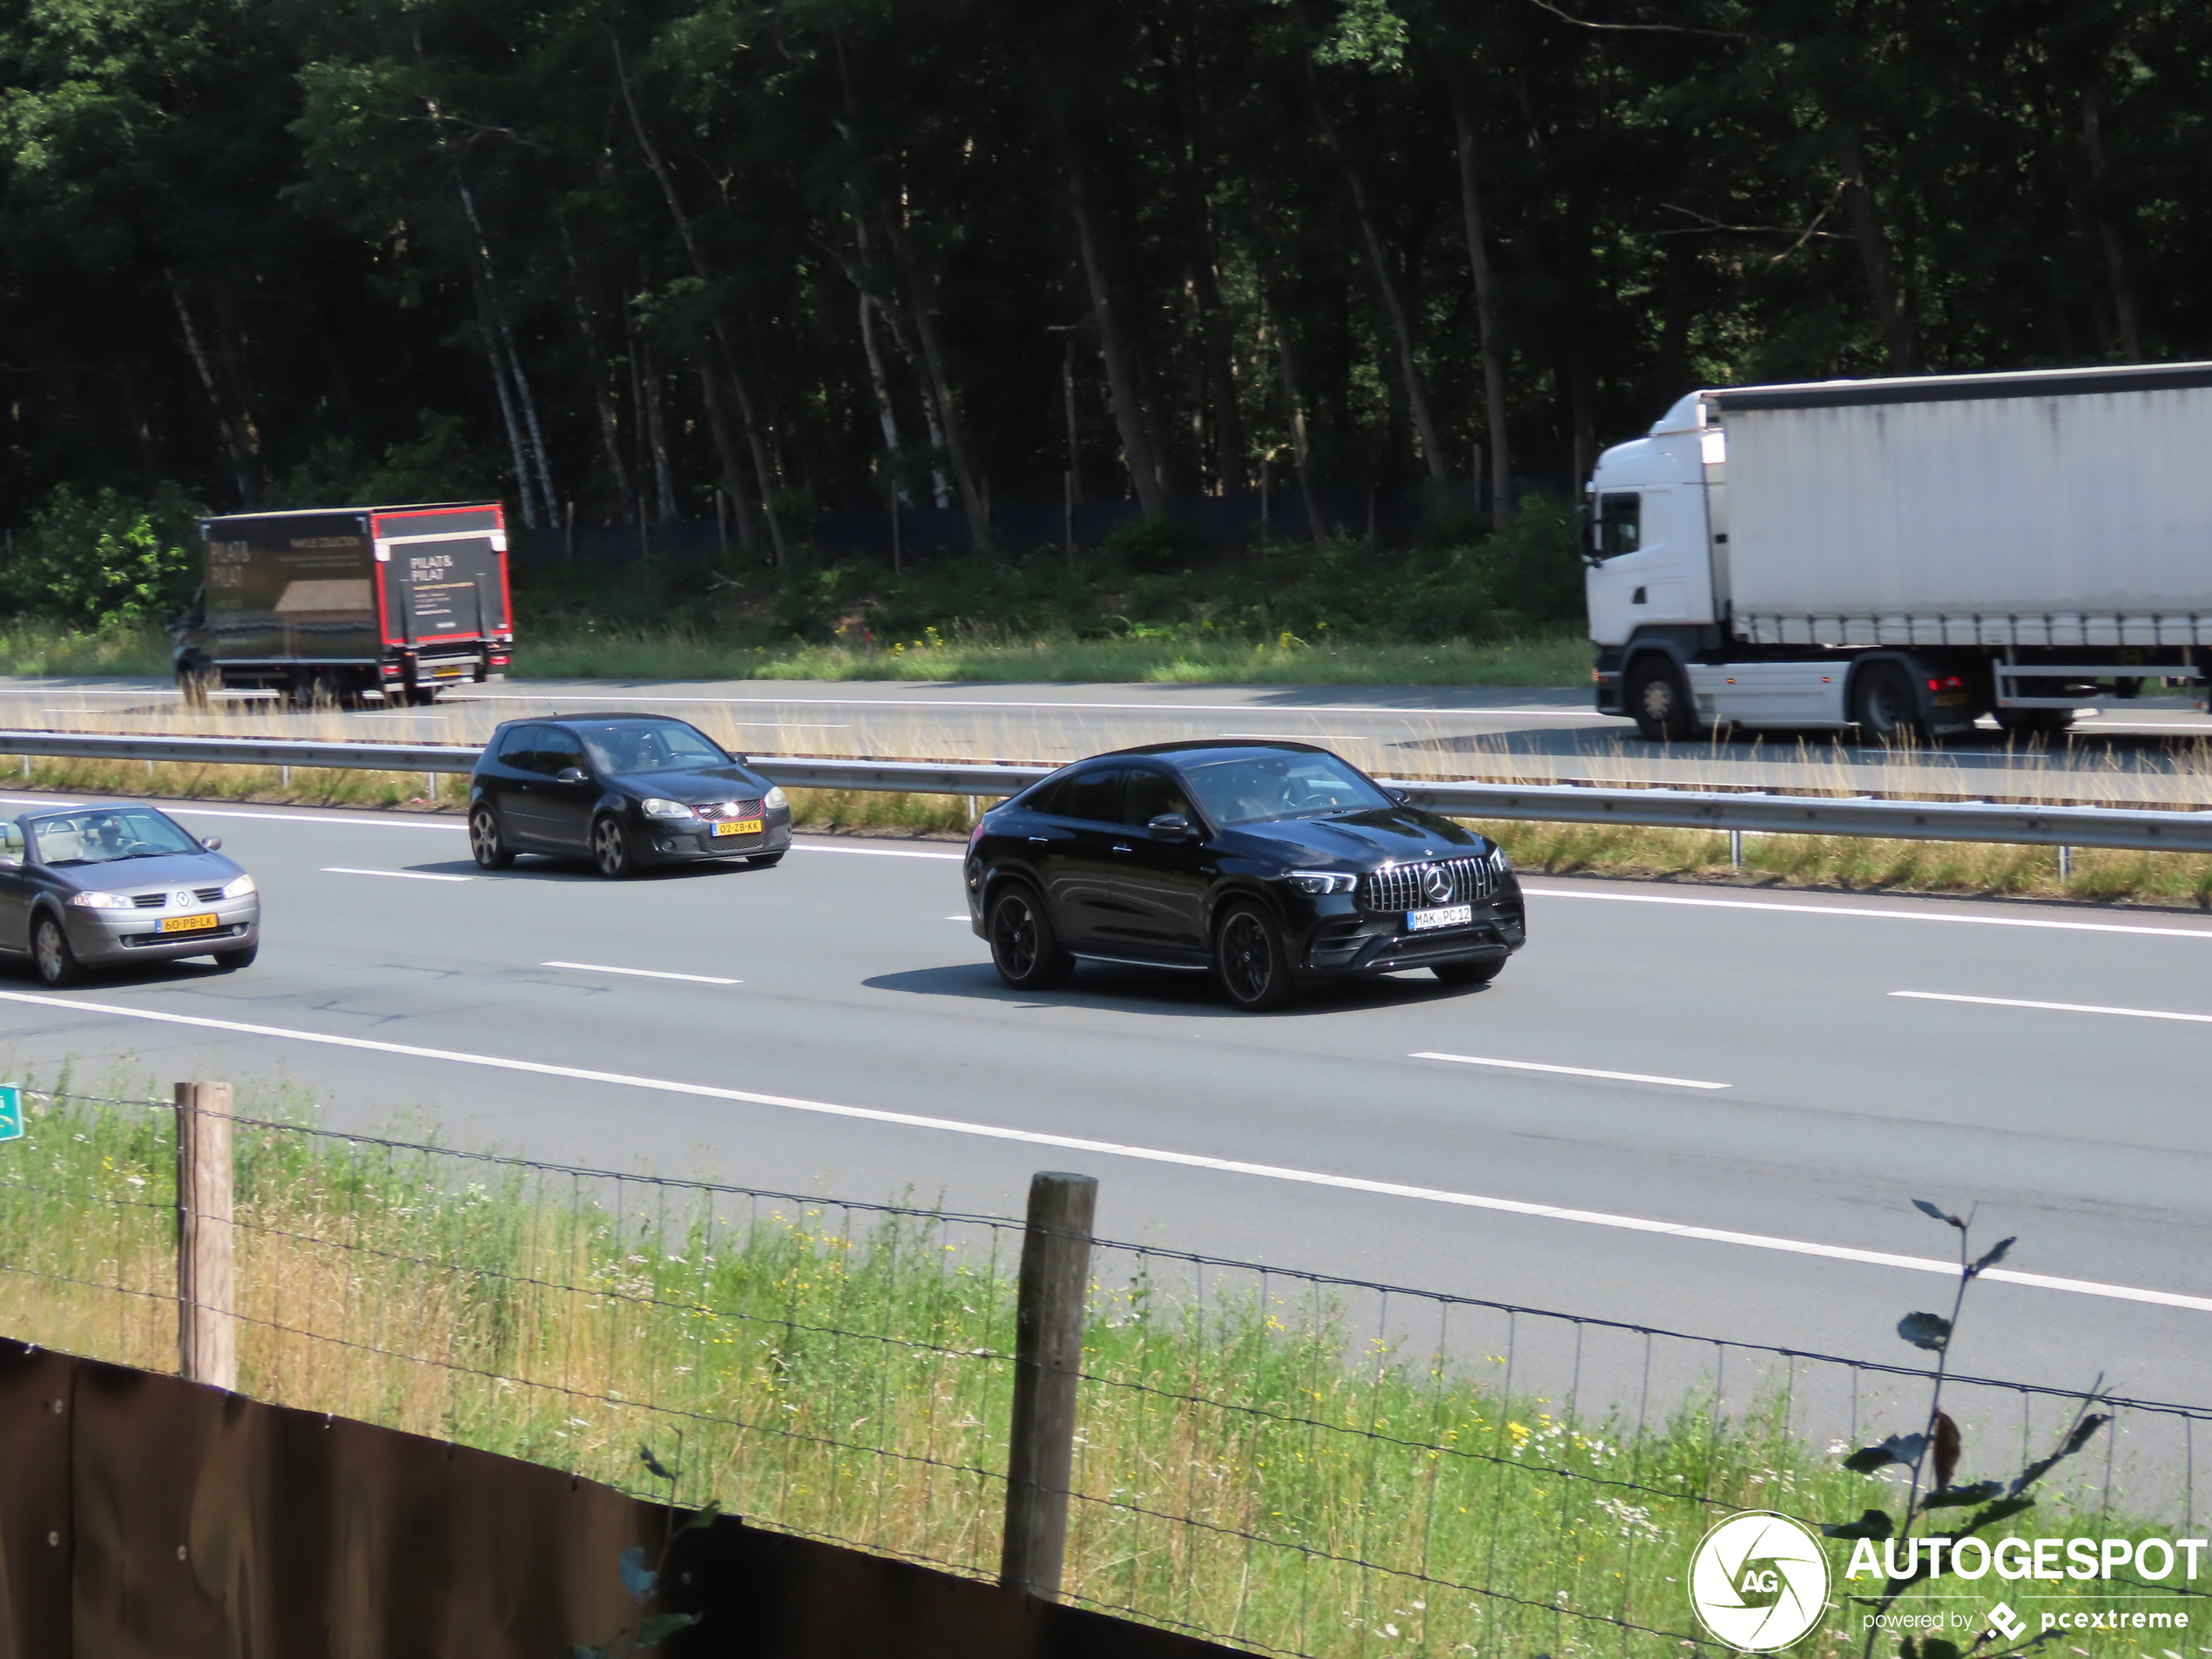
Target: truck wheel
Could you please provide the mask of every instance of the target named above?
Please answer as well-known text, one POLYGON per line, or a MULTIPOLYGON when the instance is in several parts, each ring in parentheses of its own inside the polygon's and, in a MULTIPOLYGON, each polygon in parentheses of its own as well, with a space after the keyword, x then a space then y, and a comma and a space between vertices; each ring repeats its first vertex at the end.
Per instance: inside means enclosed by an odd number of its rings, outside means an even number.
POLYGON ((1626 706, 1635 723, 1639 736, 1649 741, 1663 742, 1686 739, 1693 734, 1692 714, 1687 688, 1674 664, 1664 657, 1646 657, 1635 668, 1628 687, 1626 706))
POLYGON ((212 691, 221 685, 220 672, 203 659, 188 658, 178 664, 176 673, 178 687, 185 707, 203 711, 210 705, 212 691))
POLYGON ((1925 742, 1927 735, 1912 681, 1902 668, 1894 663, 1878 662, 1862 670, 1854 684, 1855 719, 1864 741, 1893 744, 1925 742))

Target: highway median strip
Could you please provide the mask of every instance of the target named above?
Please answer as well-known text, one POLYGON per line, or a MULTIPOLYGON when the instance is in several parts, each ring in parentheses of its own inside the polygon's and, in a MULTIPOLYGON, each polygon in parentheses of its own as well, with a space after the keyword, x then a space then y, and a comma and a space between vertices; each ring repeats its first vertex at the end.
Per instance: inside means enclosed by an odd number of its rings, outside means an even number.
MULTIPOLYGON (((1956 1278, 1957 1261, 1917 1257, 1387 1182, 1156 1148, 583 1068, 143 1008, 26 992, 0 991, 0 1001, 489 1069, 997 1140, 1531 1217, 1956 1278)), ((1980 1277, 2016 1285, 2212 1312, 2212 1298, 1993 1267, 1980 1277)))

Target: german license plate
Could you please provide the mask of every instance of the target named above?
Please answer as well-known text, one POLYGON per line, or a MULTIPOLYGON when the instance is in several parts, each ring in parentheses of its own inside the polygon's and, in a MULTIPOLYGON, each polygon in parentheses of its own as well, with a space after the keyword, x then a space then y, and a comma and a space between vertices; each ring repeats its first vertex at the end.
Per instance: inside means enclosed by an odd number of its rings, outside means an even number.
POLYGON ((1407 913, 1407 930, 1415 932, 1441 929, 1468 925, 1472 921, 1472 906, 1461 905, 1407 913))
POLYGON ((163 919, 158 926, 163 934, 185 933, 212 929, 219 926, 219 919, 213 913, 163 919))
POLYGON ((717 821, 711 827, 714 837, 752 835, 762 833, 764 819, 755 818, 752 819, 717 821))

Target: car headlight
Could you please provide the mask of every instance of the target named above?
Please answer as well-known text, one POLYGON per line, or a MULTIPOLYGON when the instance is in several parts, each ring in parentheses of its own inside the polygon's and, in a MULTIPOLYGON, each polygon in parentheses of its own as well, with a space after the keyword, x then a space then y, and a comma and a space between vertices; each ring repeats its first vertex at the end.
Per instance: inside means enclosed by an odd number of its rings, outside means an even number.
POLYGON ((789 798, 780 786, 772 785, 763 799, 764 809, 770 811, 786 810, 789 805, 789 798))
POLYGON ((678 819, 693 816, 693 809, 687 805, 663 798, 645 798, 641 804, 641 810, 646 817, 659 819, 678 819))
POLYGON ((1513 873, 1514 866, 1503 847, 1494 847, 1487 860, 1494 872, 1501 876, 1513 873))
POLYGON ((1316 895, 1354 891, 1359 878, 1353 873, 1315 871, 1291 871, 1285 878, 1300 892, 1316 895))
POLYGON ((226 899, 236 899, 253 894, 257 890, 257 885, 252 874, 242 874, 223 887, 221 890, 222 896, 226 899))
POLYGON ((75 894, 70 900, 74 906, 96 909, 120 909, 132 907, 132 900, 119 894, 101 891, 84 891, 75 894))

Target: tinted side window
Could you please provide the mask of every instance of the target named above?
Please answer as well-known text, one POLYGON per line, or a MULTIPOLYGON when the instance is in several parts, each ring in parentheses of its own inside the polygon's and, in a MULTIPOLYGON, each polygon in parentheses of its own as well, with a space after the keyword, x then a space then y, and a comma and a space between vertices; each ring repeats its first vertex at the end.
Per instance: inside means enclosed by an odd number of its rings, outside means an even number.
POLYGON ((1639 550, 1641 544, 1641 496, 1634 492, 1608 493, 1601 496, 1595 531, 1597 557, 1603 559, 1639 550))
POLYGON ((1069 780, 1064 778, 1042 785, 1025 797, 1021 803, 1021 811, 1049 816, 1062 815, 1062 801, 1065 799, 1069 780))
POLYGON ((1121 821, 1120 803, 1124 772, 1118 768, 1106 768, 1079 774, 1068 781, 1056 815, 1110 824, 1121 821))
POLYGON ((1121 821, 1140 826, 1150 823, 1154 818, 1165 815, 1180 816, 1196 824, 1198 819, 1177 781, 1166 774, 1144 769, 1130 772, 1121 821))
POLYGON ((544 735, 545 728, 535 725, 523 725, 511 729, 502 738, 496 757, 501 764, 521 771, 530 772, 536 770, 535 752, 539 738, 544 735))
POLYGON ((575 734, 556 728, 543 728, 534 754, 535 769, 552 777, 565 768, 584 766, 584 752, 581 741, 575 734))

